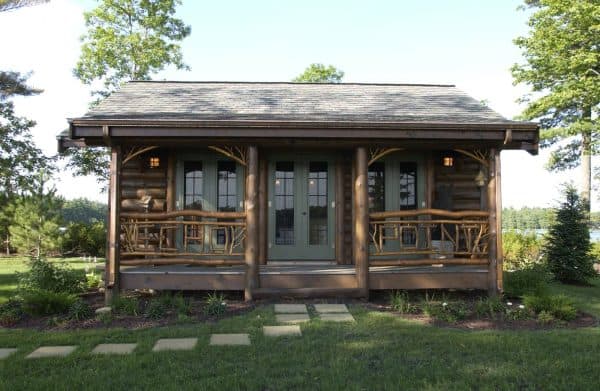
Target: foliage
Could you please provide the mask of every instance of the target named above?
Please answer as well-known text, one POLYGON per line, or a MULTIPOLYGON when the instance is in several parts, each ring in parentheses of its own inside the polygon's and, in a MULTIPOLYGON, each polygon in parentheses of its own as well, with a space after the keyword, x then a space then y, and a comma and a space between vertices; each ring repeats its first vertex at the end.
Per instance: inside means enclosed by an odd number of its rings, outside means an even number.
POLYGON ((514 231, 503 232, 502 238, 504 259, 503 266, 505 270, 517 270, 529 267, 539 263, 541 260, 541 251, 542 243, 537 237, 535 233, 521 233, 514 231))
POLYGON ((548 282, 551 276, 550 276, 544 265, 532 265, 519 270, 504 272, 504 292, 507 297, 520 297, 526 294, 537 292, 541 292, 547 289, 548 282))
POLYGON ((112 303, 112 308, 116 313, 131 316, 135 316, 139 315, 139 302, 137 297, 133 296, 124 296, 120 295, 114 297, 112 303))
POLYGON ((12 298, 7 302, 0 305, 0 326, 11 326, 15 324, 23 318, 24 314, 22 303, 22 300, 12 298))
POLYGON ((68 314, 69 319, 74 320, 78 320, 78 321, 90 318, 93 314, 92 310, 88 303, 83 300, 78 299, 71 305, 69 309, 68 314))
POLYGON ((317 63, 313 63, 306 68, 303 73, 296 77, 291 81, 298 83, 341 83, 344 76, 344 72, 336 68, 332 65, 326 66, 322 64, 317 63))
POLYGON ((224 313, 226 309, 227 305, 225 301, 225 297, 222 293, 212 292, 214 293, 209 293, 205 301, 204 311, 207 315, 212 316, 218 316, 224 313))
POLYGON ((395 291, 390 294, 390 305, 393 310, 398 312, 401 314, 410 314, 414 313, 418 311, 418 309, 415 305, 411 303, 409 297, 408 292, 404 291, 395 291))
POLYGON ((522 304, 520 305, 515 305, 511 302, 507 302, 505 309, 505 317, 509 320, 526 320, 531 318, 532 314, 530 310, 527 306, 522 304))
POLYGON ((108 206, 104 203, 94 201, 84 198, 76 198, 78 199, 66 200, 64 203, 61 212, 62 217, 65 223, 75 223, 92 224, 98 222, 106 222, 107 220, 108 206))
POLYGON ((35 316, 41 316, 67 313, 69 309, 77 299, 76 296, 66 292, 58 292, 40 289, 33 290, 28 290, 22 293, 21 295, 23 302, 23 309, 25 313, 35 316))
POLYGON ((563 193, 565 198, 556 214, 556 223, 551 226, 547 236, 547 240, 544 250, 549 268, 557 280, 566 283, 585 283, 597 274, 593 268, 593 260, 591 254, 591 246, 584 204, 575 190, 572 186, 567 186, 563 193))
POLYGON ((165 305, 164 301, 159 297, 155 298, 152 298, 148 303, 146 308, 145 315, 147 318, 157 320, 155 319, 160 319, 165 317, 167 311, 167 307, 165 305))
POLYGON ((86 287, 89 289, 94 289, 98 288, 103 285, 102 284, 102 277, 94 271, 85 274, 86 282, 86 287))
POLYGON ((32 258, 29 263, 29 271, 18 274, 19 286, 19 291, 23 292, 32 291, 47 291, 57 293, 66 293, 71 294, 83 291, 85 284, 85 277, 82 273, 46 260, 41 258, 32 258))
POLYGON ((72 223, 68 225, 62 239, 62 250, 63 254, 101 256, 105 255, 106 243, 106 226, 104 221, 98 221, 89 224, 81 223, 72 223))
POLYGON ((494 318, 499 314, 505 312, 505 307, 499 296, 495 297, 489 297, 481 298, 476 302, 475 307, 475 312, 478 317, 483 318, 485 317, 494 318))
POLYGON ((554 212, 553 208, 525 207, 520 209, 516 209, 511 207, 502 209, 502 227, 504 231, 509 230, 517 230, 521 231, 528 230, 533 230, 546 229, 551 225, 554 220, 554 212))
POLYGON ((577 312, 575 305, 572 299, 571 299, 565 295, 552 295, 544 294, 540 295, 524 295, 524 304, 539 315, 543 310, 550 314, 555 318, 566 321, 569 321, 575 319, 577 312))
POLYGON ((424 308, 424 313, 437 320, 449 323, 453 323, 466 318, 470 313, 466 303, 462 301, 448 302, 442 302, 442 303, 430 301, 425 303, 424 308))
MULTIPOLYGON (((600 52, 598 48, 598 37, 600 33, 600 4, 596 1, 526 0, 524 4, 533 11, 529 19, 530 31, 528 37, 520 37, 515 40, 515 44, 522 49, 526 64, 515 64, 511 70, 515 83, 526 83, 532 87, 535 97, 527 96, 523 99, 528 105, 522 116, 528 119, 539 119, 543 129, 541 147, 554 146, 548 165, 550 170, 560 170, 572 168, 584 163, 584 177, 590 178, 591 172, 590 156, 597 153, 597 146, 592 144, 592 140, 597 139, 598 129, 598 121, 597 117, 600 100, 600 52)), ((589 201, 590 183, 586 180, 583 198, 589 201)))
POLYGON ((552 323, 556 320, 552 314, 548 311, 543 310, 539 313, 537 317, 537 321, 541 324, 548 324, 552 323))
POLYGON ((11 11, 19 8, 48 2, 50 0, 0 0, 0 12, 11 11))
POLYGON ((595 263, 600 263, 600 242, 597 241, 592 243, 592 247, 590 251, 592 257, 595 263))

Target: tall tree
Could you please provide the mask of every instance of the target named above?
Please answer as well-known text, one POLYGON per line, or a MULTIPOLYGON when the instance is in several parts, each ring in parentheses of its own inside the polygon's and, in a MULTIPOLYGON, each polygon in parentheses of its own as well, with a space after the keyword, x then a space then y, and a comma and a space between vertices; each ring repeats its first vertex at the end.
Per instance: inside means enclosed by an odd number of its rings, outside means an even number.
POLYGON ((50 0, 0 0, 0 12, 13 10, 24 7, 48 2, 50 0))
POLYGON ((336 68, 332 65, 326 66, 322 64, 317 63, 313 63, 306 68, 303 73, 298 76, 291 81, 301 83, 341 83, 344 76, 344 72, 336 68))
POLYGON ((588 210, 591 190, 591 155, 597 153, 598 115, 600 100, 600 2, 593 0, 566 1, 562 0, 525 0, 524 7, 533 11, 529 21, 530 30, 528 36, 516 38, 515 44, 522 49, 525 63, 513 65, 512 72, 515 84, 524 83, 530 85, 534 93, 521 98, 528 105, 522 115, 525 119, 539 119, 543 129, 541 147, 553 147, 548 165, 549 170, 563 170, 581 166, 583 176, 581 193, 588 210))
MULTIPOLYGON (((94 105, 114 91, 123 83, 130 80, 149 80, 152 75, 171 65, 178 69, 190 69, 183 61, 180 43, 192 30, 182 20, 175 17, 176 7, 181 4, 181 0, 100 0, 98 7, 84 14, 87 31, 82 40, 81 54, 73 73, 85 84, 90 85, 95 89, 92 94, 96 99, 94 105)), ((70 149, 69 154, 71 158, 68 164, 78 175, 96 174, 104 183, 108 176, 108 160, 105 148, 70 149)))

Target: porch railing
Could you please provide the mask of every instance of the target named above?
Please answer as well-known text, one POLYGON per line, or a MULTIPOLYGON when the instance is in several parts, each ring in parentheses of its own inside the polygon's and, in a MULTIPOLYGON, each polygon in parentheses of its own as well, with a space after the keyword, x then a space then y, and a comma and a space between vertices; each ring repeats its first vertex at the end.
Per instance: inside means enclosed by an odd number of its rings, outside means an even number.
POLYGON ((121 213, 121 265, 166 264, 230 265, 244 264, 244 244, 246 236, 246 216, 244 212, 215 212, 192 210, 183 210, 163 213, 121 213))
POLYGON ((489 213, 484 211, 465 211, 455 212, 437 209, 418 209, 416 210, 376 212, 370 214, 370 265, 375 266, 443 264, 487 264, 489 233, 489 213))

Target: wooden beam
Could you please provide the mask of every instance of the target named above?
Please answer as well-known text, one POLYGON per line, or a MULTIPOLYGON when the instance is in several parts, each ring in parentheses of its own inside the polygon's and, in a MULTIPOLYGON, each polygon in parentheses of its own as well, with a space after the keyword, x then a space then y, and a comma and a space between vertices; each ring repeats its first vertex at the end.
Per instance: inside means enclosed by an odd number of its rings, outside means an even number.
POLYGON ((488 273, 488 292, 490 296, 495 296, 498 294, 497 271, 497 252, 498 248, 497 235, 497 184, 496 180, 497 176, 496 157, 497 153, 496 149, 491 149, 489 152, 488 168, 489 174, 487 190, 489 221, 489 239, 488 252, 489 256, 488 273))
POLYGON ((355 228, 354 237, 354 256, 358 288, 360 289, 363 297, 368 297, 369 291, 368 281, 369 267, 369 255, 368 251, 369 241, 369 221, 368 198, 368 169, 367 152, 365 147, 357 147, 355 154, 356 177, 354 185, 355 223, 354 224, 355 228))
POLYGON ((344 178, 343 161, 341 158, 336 161, 335 174, 335 258, 337 264, 344 264, 344 206, 344 178))
POLYGON ((249 146, 247 152, 246 185, 246 197, 245 204, 247 233, 245 249, 246 275, 244 296, 246 300, 253 300, 252 291, 259 287, 258 250, 258 168, 258 154, 256 146, 249 146))
POLYGON ((268 214, 267 216, 268 208, 268 168, 267 161, 264 157, 259 160, 259 181, 258 196, 259 214, 258 219, 259 237, 258 260, 261 265, 267 264, 267 255, 268 249, 267 245, 268 241, 268 214))
POLYGON ((260 288, 255 290, 255 296, 259 297, 280 296, 301 297, 305 298, 314 297, 362 297, 363 295, 362 290, 355 288, 295 288, 291 289, 285 288, 260 288))
POLYGON ((489 217, 490 212, 474 210, 462 211, 452 211, 440 209, 417 209, 413 210, 403 210, 379 212, 375 212, 370 214, 371 219, 380 220, 396 217, 404 218, 409 217, 414 217, 422 215, 432 215, 453 218, 480 217, 484 218, 489 217))
POLYGON ((397 259, 375 260, 370 260, 370 266, 412 266, 435 265, 488 265, 488 259, 466 258, 452 258, 442 259, 426 258, 424 259, 397 259))
POLYGON ((123 266, 161 265, 185 265, 208 266, 226 266, 243 265, 245 264, 244 260, 238 259, 202 259, 180 258, 142 258, 140 259, 133 259, 121 260, 120 263, 123 266))
POLYGON ((502 220, 502 201, 501 178, 501 152, 499 151, 495 155, 496 187, 496 225, 497 247, 497 288, 499 292, 503 292, 503 255, 502 220))
POLYGON ((119 289, 119 271, 120 245, 119 241, 120 235, 120 186, 121 164, 121 146, 112 146, 111 151, 110 171, 109 206, 108 237, 108 252, 107 256, 105 300, 109 305, 114 295, 118 295, 119 289))
POLYGON ((175 153, 170 149, 167 161, 167 179, 166 202, 166 211, 171 212, 175 210, 175 206, 176 182, 175 184, 176 176, 176 160, 175 153))

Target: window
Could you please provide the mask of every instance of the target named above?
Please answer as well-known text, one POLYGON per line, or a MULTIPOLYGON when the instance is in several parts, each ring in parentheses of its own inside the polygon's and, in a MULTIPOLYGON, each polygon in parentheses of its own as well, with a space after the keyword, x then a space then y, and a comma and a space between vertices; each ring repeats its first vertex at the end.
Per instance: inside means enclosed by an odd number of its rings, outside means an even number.
POLYGON ((295 242, 294 237, 294 162, 277 162, 275 169, 275 189, 274 193, 275 201, 275 243, 278 245, 294 245, 295 242))
POLYGON ((328 223, 327 225, 328 216, 327 199, 328 171, 327 162, 310 162, 309 166, 308 185, 309 224, 309 245, 327 245, 328 223))
POLYGON ((217 210, 223 212, 232 212, 236 210, 237 198, 237 187, 236 166, 235 162, 225 161, 220 161, 217 163, 218 179, 218 191, 217 210))
POLYGON ((399 188, 400 208, 401 210, 412 209, 417 209, 417 164, 413 162, 402 162, 400 165, 400 179, 399 188))
POLYGON ((194 209, 203 210, 203 177, 202 162, 186 161, 184 164, 184 174, 185 178, 184 185, 184 209, 194 209))
POLYGON ((382 162, 373 162, 369 168, 368 173, 368 186, 369 208, 369 212, 378 212, 385 211, 385 164, 382 162))

